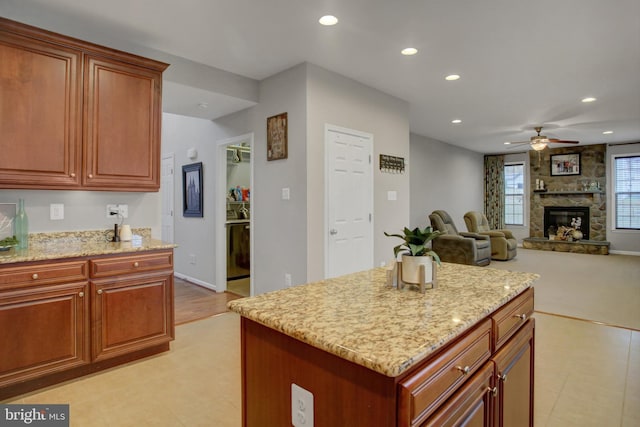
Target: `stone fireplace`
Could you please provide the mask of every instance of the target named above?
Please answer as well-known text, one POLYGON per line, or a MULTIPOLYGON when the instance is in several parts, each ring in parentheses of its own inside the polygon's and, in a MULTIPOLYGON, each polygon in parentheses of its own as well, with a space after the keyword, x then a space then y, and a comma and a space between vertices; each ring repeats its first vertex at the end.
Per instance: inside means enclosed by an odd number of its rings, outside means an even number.
POLYGON ((583 234, 583 240, 589 240, 590 234, 590 218, 589 207, 567 206, 544 206, 544 236, 549 237, 549 229, 552 225, 556 229, 561 226, 570 227, 574 218, 580 218, 581 225, 579 229, 583 234))
POLYGON ((570 226, 572 218, 581 215, 582 221, 581 230, 583 234, 583 240, 606 242, 606 147, 603 143, 594 145, 556 148, 548 148, 541 152, 530 151, 530 238, 543 239, 548 237, 548 224, 544 221, 550 221, 547 212, 554 212, 554 217, 561 225, 570 226), (580 153, 580 175, 551 176, 550 156, 558 154, 580 153), (535 188, 536 179, 544 181, 546 187, 542 191, 535 188))

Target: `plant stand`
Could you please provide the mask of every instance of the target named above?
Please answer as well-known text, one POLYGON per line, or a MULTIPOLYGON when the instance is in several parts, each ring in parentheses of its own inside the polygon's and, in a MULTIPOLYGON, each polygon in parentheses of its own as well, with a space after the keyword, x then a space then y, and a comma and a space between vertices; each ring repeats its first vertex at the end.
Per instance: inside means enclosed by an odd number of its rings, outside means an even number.
MULTIPOLYGON (((426 279, 425 269, 424 265, 419 265, 419 273, 420 283, 417 284, 404 282, 402 275, 402 264, 401 260, 396 262, 397 274, 397 287, 399 290, 404 288, 405 285, 419 286, 421 293, 426 293, 427 284, 426 279)), ((431 289, 437 288, 437 263, 434 261, 432 261, 432 274, 431 289)))

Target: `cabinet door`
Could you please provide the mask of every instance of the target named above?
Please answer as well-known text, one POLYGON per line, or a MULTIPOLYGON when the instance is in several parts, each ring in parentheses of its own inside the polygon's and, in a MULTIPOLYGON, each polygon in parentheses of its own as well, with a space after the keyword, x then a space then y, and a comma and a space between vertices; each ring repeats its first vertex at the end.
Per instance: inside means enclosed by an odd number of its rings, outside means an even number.
POLYGON ((84 161, 83 186, 92 188, 128 191, 158 191, 159 187, 161 98, 161 72, 103 57, 85 55, 85 101, 83 134, 84 138, 84 161))
POLYGON ((92 302, 92 354, 93 360, 100 360, 169 342, 174 338, 173 275, 171 270, 147 275, 125 276, 113 279, 96 280, 91 282, 92 302))
MULTIPOLYGON (((494 374, 493 363, 487 363, 438 409, 421 427, 436 427, 454 426, 477 427, 490 427, 492 422, 492 382, 494 374)), ((514 424, 511 426, 518 426, 518 424, 514 424)))
POLYGON ((89 323, 88 282, 84 282, 26 288, 10 291, 0 292, 0 368, 0 387, 35 378, 43 375, 61 371, 89 363, 89 323))
POLYGON ((80 114, 82 90, 79 77, 81 73, 81 53, 73 49, 10 33, 12 26, 4 21, 0 22, 0 188, 77 188, 80 182, 81 144, 80 114))
POLYGON ((512 339, 506 343, 503 347, 493 358, 495 364, 498 394, 495 400, 496 427, 525 426, 533 427, 533 409, 534 399, 533 390, 534 368, 534 319, 530 319, 512 339))

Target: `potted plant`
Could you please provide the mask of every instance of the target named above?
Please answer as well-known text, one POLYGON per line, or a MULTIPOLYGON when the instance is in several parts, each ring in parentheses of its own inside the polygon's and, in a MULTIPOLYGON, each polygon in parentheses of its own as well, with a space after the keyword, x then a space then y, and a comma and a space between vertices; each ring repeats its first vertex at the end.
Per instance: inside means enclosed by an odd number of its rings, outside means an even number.
POLYGON ((417 284, 421 284, 420 273, 420 265, 423 265, 425 270, 425 283, 431 283, 433 275, 432 265, 434 261, 440 266, 440 258, 431 248, 430 242, 441 233, 428 226, 422 230, 417 227, 412 230, 405 227, 402 234, 391 234, 384 232, 385 236, 401 238, 405 242, 393 248, 397 260, 398 254, 402 253, 402 280, 407 283, 417 284))

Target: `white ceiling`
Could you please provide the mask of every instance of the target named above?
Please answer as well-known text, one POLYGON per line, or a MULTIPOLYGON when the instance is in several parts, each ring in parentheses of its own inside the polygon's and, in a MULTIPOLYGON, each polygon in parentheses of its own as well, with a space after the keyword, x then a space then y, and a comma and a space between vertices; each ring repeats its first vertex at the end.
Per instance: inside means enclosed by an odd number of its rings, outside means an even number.
MULTIPOLYGON (((409 102, 411 132, 483 153, 504 152, 503 142, 528 140, 537 124, 544 126, 548 137, 577 140, 584 144, 640 141, 640 0, 180 0, 0 0, 0 16, 104 44, 125 40, 254 79, 260 80, 307 60, 409 102), (321 27, 316 21, 324 14, 334 14, 341 21, 334 27, 321 27), (400 50, 411 45, 420 51, 413 57, 400 56, 400 50), (455 72, 463 77, 455 82, 444 81, 444 77, 455 72), (579 101, 588 95, 598 99, 588 105, 579 101), (456 118, 462 119, 461 125, 450 124, 456 118)), ((217 112, 243 107, 245 103, 221 95, 217 112), (225 101, 239 105, 225 108, 225 101)))

